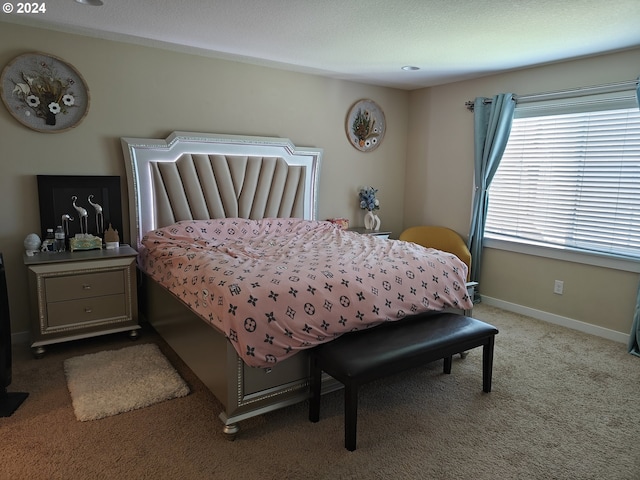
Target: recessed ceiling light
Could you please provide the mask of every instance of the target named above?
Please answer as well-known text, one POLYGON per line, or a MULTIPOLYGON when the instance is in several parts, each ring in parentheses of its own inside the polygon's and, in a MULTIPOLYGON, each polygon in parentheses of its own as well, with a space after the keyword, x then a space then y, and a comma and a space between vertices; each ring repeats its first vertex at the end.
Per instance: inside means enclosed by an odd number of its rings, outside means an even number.
POLYGON ((96 6, 101 6, 104 4, 102 0, 75 0, 77 3, 85 5, 96 6))
POLYGON ((401 69, 405 71, 415 71, 420 69, 419 67, 415 66, 405 65, 407 66, 402 66, 401 69))

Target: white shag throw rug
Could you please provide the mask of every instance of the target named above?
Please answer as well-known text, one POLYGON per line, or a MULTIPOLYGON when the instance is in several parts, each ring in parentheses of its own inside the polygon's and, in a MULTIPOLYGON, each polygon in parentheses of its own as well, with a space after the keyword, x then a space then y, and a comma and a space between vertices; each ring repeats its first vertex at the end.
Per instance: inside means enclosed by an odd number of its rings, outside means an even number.
POLYGON ((188 395, 190 391, 188 386, 155 344, 145 344, 116 350, 112 350, 70 358, 64 361, 64 370, 75 414, 79 421, 95 420, 148 406, 163 401, 188 395))

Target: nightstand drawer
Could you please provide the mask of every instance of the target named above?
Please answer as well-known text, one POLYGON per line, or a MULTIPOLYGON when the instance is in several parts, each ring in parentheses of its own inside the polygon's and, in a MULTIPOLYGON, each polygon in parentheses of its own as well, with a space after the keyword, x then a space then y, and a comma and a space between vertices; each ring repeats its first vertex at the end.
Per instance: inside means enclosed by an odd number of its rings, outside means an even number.
POLYGON ((110 319, 120 317, 128 320, 125 294, 120 294, 57 302, 47 303, 47 321, 48 327, 58 327, 72 324, 77 325, 81 325, 87 322, 110 319))
POLYGON ((119 294, 124 293, 124 272, 120 270, 118 271, 113 271, 64 276, 58 276, 45 279, 45 287, 47 303, 101 296, 119 294))

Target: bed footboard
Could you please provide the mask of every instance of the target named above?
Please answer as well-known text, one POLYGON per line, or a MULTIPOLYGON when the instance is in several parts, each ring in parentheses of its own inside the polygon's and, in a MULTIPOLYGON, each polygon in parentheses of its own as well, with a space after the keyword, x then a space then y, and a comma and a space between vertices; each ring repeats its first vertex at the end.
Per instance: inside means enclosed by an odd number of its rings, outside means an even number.
MULTIPOLYGON (((271 411, 306 400, 309 396, 309 361, 307 352, 302 352, 268 369, 249 367, 239 357, 231 344, 221 332, 197 316, 173 295, 143 274, 141 281, 140 309, 142 318, 150 323, 161 336, 222 404, 223 410, 219 416, 223 423, 223 430, 229 439, 234 439, 239 430, 238 422, 271 411)), ((323 382, 323 393, 339 389, 342 385, 326 375, 323 382)))

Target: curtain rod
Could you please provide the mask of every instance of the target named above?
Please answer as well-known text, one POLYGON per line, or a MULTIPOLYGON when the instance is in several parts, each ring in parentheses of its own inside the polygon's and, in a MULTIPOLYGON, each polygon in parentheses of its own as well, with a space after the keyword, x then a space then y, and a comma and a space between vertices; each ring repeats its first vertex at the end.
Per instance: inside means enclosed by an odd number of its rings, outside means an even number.
MULTIPOLYGON (((635 79, 608 84, 575 88, 566 90, 520 95, 514 95, 514 101, 517 103, 524 103, 536 101, 578 97, 588 95, 611 93, 629 90, 636 87, 640 82, 640 77, 635 79)), ((474 112, 474 101, 466 101, 465 106, 469 111, 474 112)), ((493 100, 488 98, 483 100, 483 104, 491 104, 493 100)))

